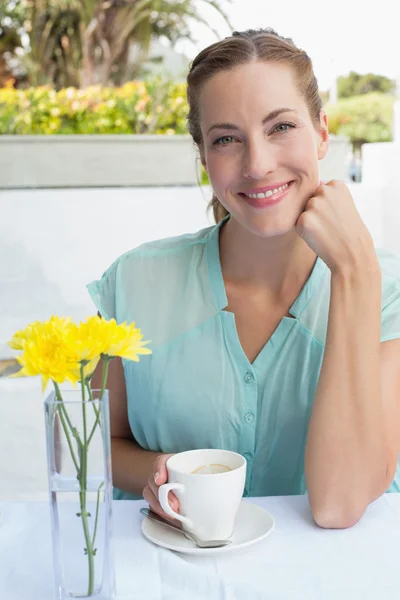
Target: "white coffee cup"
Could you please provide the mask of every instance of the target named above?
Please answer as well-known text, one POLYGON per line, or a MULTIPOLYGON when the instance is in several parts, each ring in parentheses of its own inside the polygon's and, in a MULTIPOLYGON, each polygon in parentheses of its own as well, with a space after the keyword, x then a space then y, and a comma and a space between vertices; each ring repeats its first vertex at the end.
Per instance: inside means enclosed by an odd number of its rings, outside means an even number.
POLYGON ((229 539, 232 535, 236 516, 243 494, 246 475, 246 459, 241 455, 231 451, 212 449, 202 449, 183 452, 174 455, 167 460, 168 483, 161 485, 159 489, 159 501, 164 511, 170 516, 182 522, 183 529, 194 534, 201 540, 229 539), (180 513, 173 512, 168 500, 170 490, 176 495, 180 504, 180 513), (214 465, 211 471, 223 471, 205 474, 193 472, 209 465, 214 465), (224 469, 214 466, 222 465, 224 469))

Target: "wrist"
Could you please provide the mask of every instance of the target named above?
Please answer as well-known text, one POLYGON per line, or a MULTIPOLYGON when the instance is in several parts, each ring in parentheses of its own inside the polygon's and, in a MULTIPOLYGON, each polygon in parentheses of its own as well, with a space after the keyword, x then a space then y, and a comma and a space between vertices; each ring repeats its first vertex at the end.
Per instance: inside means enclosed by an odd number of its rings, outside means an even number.
POLYGON ((332 277, 338 279, 343 278, 350 281, 369 281, 371 282, 381 280, 381 272, 379 262, 375 250, 372 244, 372 247, 362 249, 362 251, 352 252, 348 258, 339 262, 331 267, 331 271, 332 277))
POLYGON ((369 263, 364 262, 358 265, 343 265, 331 272, 331 294, 335 293, 335 297, 338 293, 343 301, 348 300, 353 297, 357 298, 357 302, 369 298, 367 303, 370 308, 374 306, 380 306, 382 290, 381 273, 378 261, 375 263, 372 261, 369 263))

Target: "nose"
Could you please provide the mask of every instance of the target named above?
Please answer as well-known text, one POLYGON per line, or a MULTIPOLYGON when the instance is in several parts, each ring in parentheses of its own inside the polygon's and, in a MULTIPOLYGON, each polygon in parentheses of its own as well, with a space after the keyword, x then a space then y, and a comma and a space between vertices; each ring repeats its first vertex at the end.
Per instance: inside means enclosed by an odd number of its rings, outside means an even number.
POLYGON ((276 170, 277 168, 277 157, 276 150, 264 139, 262 140, 255 140, 247 143, 245 152, 243 156, 243 161, 242 174, 245 178, 252 179, 263 179, 267 174, 276 170))

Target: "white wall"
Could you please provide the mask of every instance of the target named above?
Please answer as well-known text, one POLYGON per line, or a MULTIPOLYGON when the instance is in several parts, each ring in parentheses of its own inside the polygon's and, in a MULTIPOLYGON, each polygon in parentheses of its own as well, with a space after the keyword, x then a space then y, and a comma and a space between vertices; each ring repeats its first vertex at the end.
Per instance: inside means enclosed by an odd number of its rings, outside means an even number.
MULTIPOLYGON (((378 190, 381 197, 381 204, 382 234, 385 241, 387 241, 388 249, 400 253, 400 188, 398 178, 399 178, 400 158, 400 139, 394 142, 364 144, 362 148, 363 176, 363 183, 368 187, 374 188, 378 190)), ((400 130, 400 103, 396 103, 397 117, 396 127, 400 130)))
POLYGON ((94 307, 85 287, 86 283, 101 276, 110 263, 122 253, 146 241, 196 230, 211 224, 206 213, 208 197, 200 188, 143 188, 44 190, 15 190, 0 192, 0 345, 17 328, 36 318, 47 318, 51 313, 70 314, 75 318, 81 318, 94 311, 94 307))

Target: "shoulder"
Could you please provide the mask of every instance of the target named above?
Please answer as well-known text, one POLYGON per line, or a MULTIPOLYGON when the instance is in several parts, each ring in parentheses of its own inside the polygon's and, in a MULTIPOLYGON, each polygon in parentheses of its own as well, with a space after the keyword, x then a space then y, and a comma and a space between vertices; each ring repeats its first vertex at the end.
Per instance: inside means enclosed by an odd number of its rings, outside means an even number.
POLYGON ((208 279, 207 240, 215 227, 211 227, 192 233, 148 242, 122 255, 111 265, 95 288, 92 296, 100 306, 99 295, 111 296, 113 312, 109 310, 106 314, 114 316, 118 322, 137 322, 152 342, 153 349, 165 344, 183 333, 195 328, 216 312, 208 279))
POLYGON ((181 235, 150 241, 142 244, 124 253, 115 259, 103 273, 101 279, 107 279, 115 283, 140 273, 147 274, 146 279, 152 275, 152 279, 157 278, 159 272, 164 272, 166 267, 171 271, 175 266, 181 270, 184 262, 191 264, 195 256, 202 256, 208 239, 215 227, 211 226, 192 233, 188 233, 181 235))
POLYGON ((205 245, 209 236, 214 229, 214 225, 193 233, 188 233, 178 236, 164 238, 144 243, 120 256, 113 264, 149 259, 160 258, 177 254, 195 251, 205 245))

